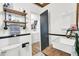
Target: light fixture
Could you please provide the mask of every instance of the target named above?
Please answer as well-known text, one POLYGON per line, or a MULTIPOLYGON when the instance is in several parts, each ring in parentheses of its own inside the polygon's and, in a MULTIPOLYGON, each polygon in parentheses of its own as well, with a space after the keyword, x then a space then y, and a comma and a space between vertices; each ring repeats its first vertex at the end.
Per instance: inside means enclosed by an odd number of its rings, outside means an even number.
POLYGON ((44 7, 50 3, 34 3, 37 5, 41 7, 44 7))

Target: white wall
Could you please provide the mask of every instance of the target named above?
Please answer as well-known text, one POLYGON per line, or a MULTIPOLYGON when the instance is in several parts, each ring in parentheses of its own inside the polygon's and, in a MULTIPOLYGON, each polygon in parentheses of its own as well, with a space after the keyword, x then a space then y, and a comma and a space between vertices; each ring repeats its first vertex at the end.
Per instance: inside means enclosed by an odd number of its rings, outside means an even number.
POLYGON ((36 30, 31 29, 32 41, 32 43, 40 42, 40 15, 35 13, 31 13, 31 24, 34 24, 34 20, 37 20, 38 21, 36 26, 36 30))
POLYGON ((76 5, 74 4, 69 3, 71 4, 66 3, 68 4, 65 3, 63 4, 54 4, 50 7, 54 7, 49 10, 48 8, 49 12, 49 16, 50 20, 49 22, 50 22, 49 32, 52 33, 65 34, 65 31, 62 29, 65 29, 66 26, 67 30, 69 28, 71 24, 75 24, 76 22, 76 5))
POLYGON ((29 10, 33 13, 40 14, 40 13, 42 9, 38 6, 33 3, 20 3, 22 4, 18 3, 16 3, 14 4, 15 8, 18 7, 17 11, 18 10, 23 10, 24 9, 29 10), (21 7, 22 7, 22 8, 21 9, 21 7))

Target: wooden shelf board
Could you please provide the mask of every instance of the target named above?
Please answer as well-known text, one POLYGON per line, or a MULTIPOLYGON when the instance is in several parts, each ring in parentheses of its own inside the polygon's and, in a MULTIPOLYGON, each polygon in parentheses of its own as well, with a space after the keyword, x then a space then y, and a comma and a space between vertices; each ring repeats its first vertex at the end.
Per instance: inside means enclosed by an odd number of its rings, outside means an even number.
POLYGON ((24 22, 20 22, 10 21, 4 20, 4 22, 10 23, 14 23, 23 24, 27 24, 24 22))
POLYGON ((26 16, 27 13, 25 13, 18 11, 6 8, 3 8, 4 11, 11 13, 18 14, 16 15, 26 16))
MULTIPOLYGON (((22 25, 14 25, 16 26, 25 27, 22 25)), ((11 26, 9 25, 8 25, 6 26, 11 26)))

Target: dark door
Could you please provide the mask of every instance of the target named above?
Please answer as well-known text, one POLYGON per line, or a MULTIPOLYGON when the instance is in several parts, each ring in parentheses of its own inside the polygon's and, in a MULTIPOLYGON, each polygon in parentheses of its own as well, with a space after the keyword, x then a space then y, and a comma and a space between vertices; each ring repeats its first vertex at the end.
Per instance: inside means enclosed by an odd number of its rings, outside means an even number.
POLYGON ((49 46, 49 42, 48 31, 48 10, 47 10, 41 14, 40 17, 40 22, 41 28, 40 26, 41 30, 41 50, 43 50, 47 47, 49 46))

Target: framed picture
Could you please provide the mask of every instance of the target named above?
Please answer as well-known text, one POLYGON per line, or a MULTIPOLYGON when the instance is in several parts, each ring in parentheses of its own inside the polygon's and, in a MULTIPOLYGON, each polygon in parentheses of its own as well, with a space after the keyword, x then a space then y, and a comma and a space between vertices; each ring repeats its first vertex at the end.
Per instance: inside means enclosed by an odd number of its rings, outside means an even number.
POLYGON ((35 22, 31 25, 31 29, 36 30, 36 26, 38 21, 36 20, 33 21, 35 22))

